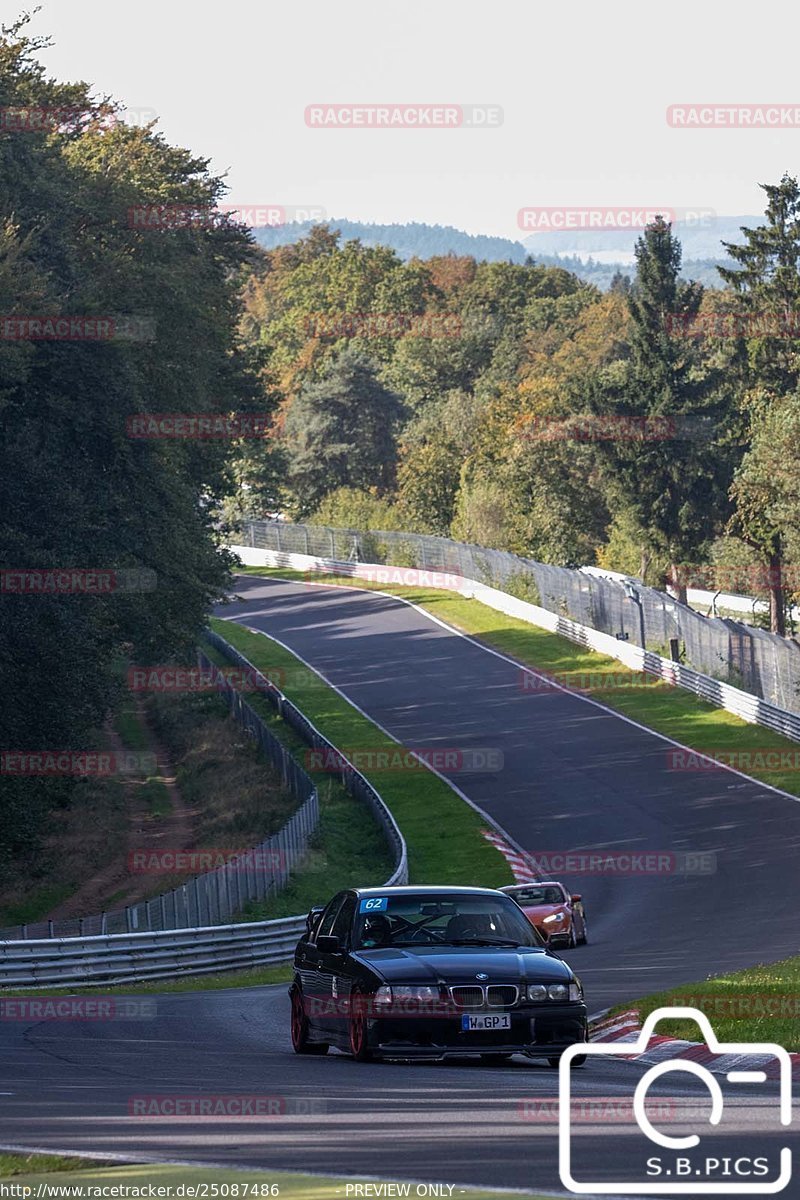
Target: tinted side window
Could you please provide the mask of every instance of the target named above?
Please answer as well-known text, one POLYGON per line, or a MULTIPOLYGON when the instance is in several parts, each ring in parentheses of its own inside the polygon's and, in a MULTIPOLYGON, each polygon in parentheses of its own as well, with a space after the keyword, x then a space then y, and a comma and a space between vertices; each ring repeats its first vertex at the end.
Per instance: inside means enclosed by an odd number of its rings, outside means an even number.
POLYGON ((351 933, 355 911, 356 902, 355 897, 349 896, 345 900, 336 917, 332 929, 332 933, 339 938, 342 946, 349 945, 351 938, 351 933))
POLYGON ((345 893, 341 893, 334 897, 325 910, 322 915, 315 931, 314 940, 316 941, 319 936, 326 936, 331 934, 336 917, 345 897, 345 893))

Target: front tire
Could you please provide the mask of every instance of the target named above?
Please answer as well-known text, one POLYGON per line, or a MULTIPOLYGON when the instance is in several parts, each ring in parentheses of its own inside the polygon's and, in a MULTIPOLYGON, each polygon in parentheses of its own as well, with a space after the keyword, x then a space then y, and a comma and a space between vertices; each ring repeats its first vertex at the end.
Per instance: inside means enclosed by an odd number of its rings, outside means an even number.
POLYGON ((350 1007, 349 1028, 349 1040, 351 1057, 357 1062, 366 1062, 372 1057, 368 1042, 367 1017, 367 1009, 366 998, 363 993, 357 991, 352 994, 350 1007))
POLYGON ((295 1053, 307 1055, 326 1055, 330 1046, 326 1043, 309 1041, 309 1024, 307 1015, 304 1009, 302 994, 299 988, 294 988, 291 997, 291 1034, 292 1046, 295 1053))

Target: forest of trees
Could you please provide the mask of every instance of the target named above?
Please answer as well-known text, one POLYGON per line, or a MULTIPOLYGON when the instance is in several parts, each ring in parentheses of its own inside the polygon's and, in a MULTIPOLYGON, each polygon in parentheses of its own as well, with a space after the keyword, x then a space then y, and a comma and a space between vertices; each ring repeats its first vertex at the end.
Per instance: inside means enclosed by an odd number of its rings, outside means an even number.
POLYGON ((341 239, 338 231, 319 225, 299 242, 262 253, 245 286, 245 336, 266 359, 271 395, 278 398, 275 442, 240 461, 240 489, 226 507, 231 518, 277 512, 332 524, 403 528, 451 536, 563 565, 598 563, 681 593, 704 564, 716 565, 727 587, 771 597, 771 628, 783 633, 785 606, 796 591, 797 533, 800 499, 797 465, 800 401, 798 397, 800 196, 796 179, 765 186, 766 210, 762 225, 728 248, 729 264, 712 290, 682 279, 680 244, 665 221, 656 221, 638 242, 633 280, 619 273, 605 294, 565 270, 532 263, 482 262, 454 255, 402 261, 391 249, 341 239))
POLYGON ((229 443, 191 440, 135 440, 127 436, 127 419, 138 412, 197 413, 266 408, 256 361, 239 336, 240 276, 253 250, 247 231, 227 223, 158 235, 130 227, 131 206, 162 202, 205 208, 218 202, 223 189, 202 160, 169 145, 154 131, 118 123, 107 105, 98 105, 83 86, 49 82, 36 60, 38 47, 19 22, 0 39, 0 104, 4 113, 56 114, 41 131, 0 132, 0 310, 4 329, 0 344, 0 525, 4 552, 0 652, 4 699, 0 743, 3 754, 0 856, 18 857, 37 844, 46 815, 69 797, 73 777, 16 775, 4 757, 15 752, 92 749, 120 690, 118 660, 164 661, 193 647, 210 603, 225 585, 229 556, 219 546, 214 509, 231 487, 229 443), (15 337, 8 314, 100 318, 115 335, 101 341, 15 337), (97 594, 19 593, 21 572, 64 568, 99 574, 109 584, 97 594), (147 588, 117 587, 120 581, 140 578, 147 588))

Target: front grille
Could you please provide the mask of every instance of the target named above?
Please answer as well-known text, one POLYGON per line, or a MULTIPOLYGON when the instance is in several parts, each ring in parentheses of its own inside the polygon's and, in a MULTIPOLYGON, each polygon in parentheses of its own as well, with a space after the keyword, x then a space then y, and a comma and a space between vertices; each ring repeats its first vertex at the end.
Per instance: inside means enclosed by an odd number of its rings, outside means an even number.
POLYGON ((455 986, 450 989, 451 996, 455 1005, 462 1008, 477 1007, 482 1007, 484 1002, 484 992, 482 987, 478 986, 455 986))
POLYGON ((518 997, 518 988, 514 985, 490 985, 487 990, 487 998, 489 1007, 505 1007, 514 1005, 517 1001, 518 997))

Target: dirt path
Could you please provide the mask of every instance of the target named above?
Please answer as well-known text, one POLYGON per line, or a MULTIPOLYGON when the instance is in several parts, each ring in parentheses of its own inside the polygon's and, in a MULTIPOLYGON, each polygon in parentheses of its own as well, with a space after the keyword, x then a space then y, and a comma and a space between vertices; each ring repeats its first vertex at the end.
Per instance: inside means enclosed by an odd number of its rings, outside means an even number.
MULTIPOLYGON (((144 788, 145 778, 125 781, 126 805, 129 819, 127 845, 124 854, 93 874, 76 892, 50 912, 45 919, 55 920, 97 914, 106 908, 118 909, 174 886, 174 874, 131 874, 128 865, 129 854, 134 851, 180 850, 192 847, 196 812, 186 805, 177 786, 175 769, 167 753, 155 735, 140 698, 135 697, 137 713, 147 735, 150 751, 155 754, 157 762, 157 777, 164 785, 170 798, 170 812, 158 818, 153 814, 144 788)), ((123 752, 125 748, 116 730, 108 730, 112 750, 123 752)))

